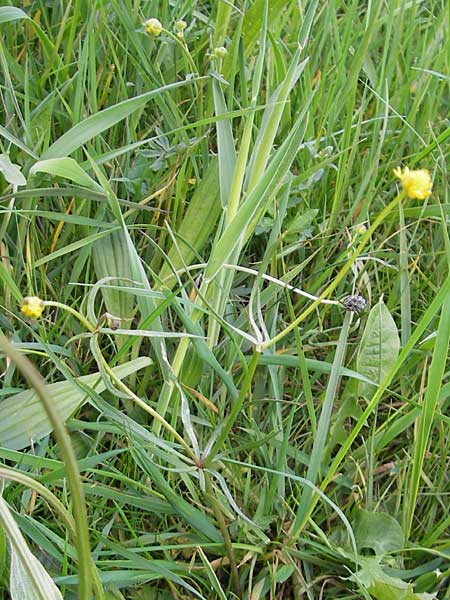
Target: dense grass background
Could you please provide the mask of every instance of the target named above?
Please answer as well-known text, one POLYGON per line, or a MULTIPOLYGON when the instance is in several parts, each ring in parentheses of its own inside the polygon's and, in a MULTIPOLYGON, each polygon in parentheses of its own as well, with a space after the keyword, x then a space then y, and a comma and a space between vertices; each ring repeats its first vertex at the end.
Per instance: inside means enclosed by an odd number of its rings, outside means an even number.
POLYGON ((66 598, 224 598, 387 599, 450 598, 448 356, 450 324, 448 160, 449 156, 450 8, 447 0, 214 2, 122 0, 29 1, 0 7, 0 250, 0 326, 10 345, 2 338, 0 452, 3 492, 0 507, 0 585, 2 598, 59 598, 55 586, 29 554, 31 550, 66 598), (429 168, 434 184, 432 196, 423 202, 399 197, 393 167, 429 168), (37 296, 47 303, 41 318, 30 321, 19 312, 24 296, 37 296), (346 312, 338 301, 353 292, 365 296, 368 306, 362 314, 346 312), (164 28, 160 36, 146 35, 143 22, 158 17, 164 28), (323 303, 287 289, 286 284, 333 302, 323 303), (31 362, 49 385, 43 388, 31 362))

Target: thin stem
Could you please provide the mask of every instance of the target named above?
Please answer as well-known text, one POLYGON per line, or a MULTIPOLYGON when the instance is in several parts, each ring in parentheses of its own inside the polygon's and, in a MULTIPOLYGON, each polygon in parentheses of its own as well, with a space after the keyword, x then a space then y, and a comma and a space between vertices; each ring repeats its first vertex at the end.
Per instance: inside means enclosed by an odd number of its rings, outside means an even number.
POLYGON ((90 323, 82 314, 74 309, 68 305, 55 301, 44 301, 44 306, 49 307, 53 307, 60 308, 67 311, 80 321, 89 332, 93 333, 95 330, 95 326, 90 323))
POLYGON ((246 396, 250 388, 259 358, 259 352, 254 351, 238 397, 232 407, 231 411, 224 424, 216 440, 207 456, 205 456, 204 465, 206 467, 210 465, 218 451, 223 445, 239 414, 246 396))
POLYGON ((310 314, 315 310, 324 299, 332 293, 343 279, 354 263, 376 229, 396 206, 401 202, 405 195, 402 191, 381 211, 373 223, 362 237, 361 241, 352 254, 347 262, 342 268, 333 281, 308 308, 299 315, 291 324, 278 334, 261 345, 261 350, 264 350, 274 345, 282 339, 302 322, 310 314))
MULTIPOLYGON (((322 304, 338 305, 341 303, 336 300, 322 299, 303 290, 265 273, 261 274, 255 269, 238 265, 229 264, 225 262, 222 266, 227 269, 239 271, 256 276, 260 275, 262 279, 270 282, 304 297, 315 301, 320 300, 322 304)), ((206 267, 208 263, 197 263, 176 271, 177 274, 182 274, 188 271, 200 269, 206 267)))
POLYGON ((224 543, 230 563, 230 565, 234 591, 238 597, 241 597, 241 589, 238 570, 233 548, 227 525, 226 524, 220 504, 214 496, 209 474, 205 472, 205 478, 206 490, 210 504, 215 515, 224 540, 224 543))
MULTIPOLYGON (((90 549, 89 530, 86 506, 80 479, 80 474, 76 457, 74 453, 69 435, 57 411, 52 399, 48 394, 43 380, 38 372, 31 362, 11 345, 4 335, 0 332, 0 349, 14 362, 29 384, 35 390, 41 401, 53 429, 54 434, 60 448, 66 470, 67 479, 71 492, 76 531, 76 541, 78 553, 79 581, 79 598, 83 600, 91 600, 92 596, 93 574, 93 566, 90 549)), ((100 597, 104 597, 102 591, 100 597)), ((101 592, 101 588, 96 591, 101 592)))

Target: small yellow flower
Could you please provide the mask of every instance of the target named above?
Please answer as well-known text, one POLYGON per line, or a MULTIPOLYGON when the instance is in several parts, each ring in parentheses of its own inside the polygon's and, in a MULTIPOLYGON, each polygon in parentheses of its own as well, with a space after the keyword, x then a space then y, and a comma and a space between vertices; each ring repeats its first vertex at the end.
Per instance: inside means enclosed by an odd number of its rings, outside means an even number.
POLYGON ((408 167, 405 167, 403 171, 399 166, 393 172, 400 180, 404 190, 409 198, 414 198, 423 200, 430 196, 432 191, 432 180, 429 171, 425 169, 414 170, 410 171, 408 167))
POLYGON ((36 319, 41 317, 45 305, 43 301, 37 297, 29 296, 24 298, 23 303, 21 308, 21 312, 27 317, 32 319, 36 319))
POLYGON ((161 23, 158 19, 154 18, 151 18, 147 20, 143 24, 145 32, 150 35, 156 37, 160 35, 163 28, 161 23))
POLYGON ((182 32, 186 29, 187 25, 187 24, 184 20, 180 20, 175 23, 175 28, 178 32, 182 32))

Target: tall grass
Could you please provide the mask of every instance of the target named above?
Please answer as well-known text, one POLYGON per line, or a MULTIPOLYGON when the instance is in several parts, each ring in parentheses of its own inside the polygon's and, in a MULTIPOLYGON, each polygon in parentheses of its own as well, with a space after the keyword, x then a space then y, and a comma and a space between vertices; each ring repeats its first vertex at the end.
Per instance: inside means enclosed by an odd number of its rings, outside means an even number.
POLYGON ((449 263, 447 225, 450 212, 447 181, 450 50, 448 3, 442 0, 377 2, 343 1, 164 2, 84 0, 54 3, 33 0, 0 6, 0 327, 8 342, 2 342, 3 419, 0 423, 0 476, 2 480, 0 586, 2 598, 51 598, 318 598, 449 598, 448 436, 449 263), (396 166, 430 169, 434 192, 425 202, 406 198, 392 172, 396 166), (26 295, 44 300, 42 317, 29 320, 19 311, 26 295), (363 312, 347 312, 342 299, 361 294, 368 303, 363 312), (144 21, 157 17, 164 28, 158 37, 145 33, 144 21))

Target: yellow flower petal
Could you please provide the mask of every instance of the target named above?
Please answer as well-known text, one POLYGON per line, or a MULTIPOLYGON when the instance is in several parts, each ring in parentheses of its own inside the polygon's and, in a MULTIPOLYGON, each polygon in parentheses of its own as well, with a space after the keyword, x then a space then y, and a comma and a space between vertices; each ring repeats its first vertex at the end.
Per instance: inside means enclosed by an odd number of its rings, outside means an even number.
POLYGON ((403 188, 408 197, 423 200, 430 196, 432 191, 432 180, 429 171, 426 169, 411 170, 406 166, 403 171, 400 167, 393 170, 396 177, 400 179, 403 188))
POLYGON ((36 319, 41 317, 43 311, 45 306, 43 301, 37 297, 29 296, 24 298, 22 307, 21 308, 21 312, 27 317, 32 319, 36 319))

